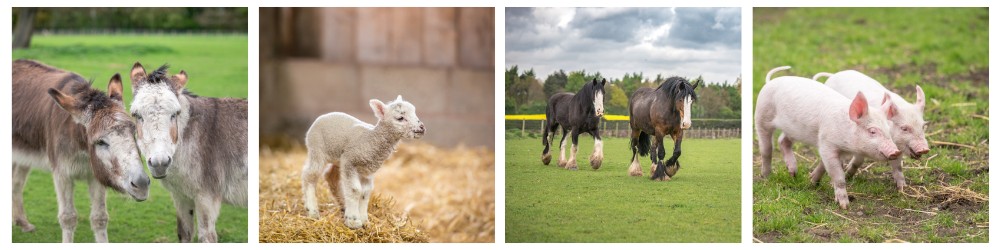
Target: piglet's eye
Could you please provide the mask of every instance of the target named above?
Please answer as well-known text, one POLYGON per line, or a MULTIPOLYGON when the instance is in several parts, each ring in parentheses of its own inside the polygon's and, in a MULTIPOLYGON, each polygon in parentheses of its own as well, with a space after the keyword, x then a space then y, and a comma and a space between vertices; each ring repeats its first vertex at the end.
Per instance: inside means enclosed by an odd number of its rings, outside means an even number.
POLYGON ((870 128, 869 131, 870 135, 874 135, 873 136, 877 134, 877 133, 876 129, 872 128, 870 128))

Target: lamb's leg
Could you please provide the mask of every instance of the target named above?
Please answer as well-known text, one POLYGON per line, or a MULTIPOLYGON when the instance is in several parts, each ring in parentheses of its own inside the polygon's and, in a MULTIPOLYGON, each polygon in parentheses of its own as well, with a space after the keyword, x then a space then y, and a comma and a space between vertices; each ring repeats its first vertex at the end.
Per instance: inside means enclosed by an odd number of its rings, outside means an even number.
POLYGON ((77 216, 74 204, 73 193, 74 183, 72 179, 59 171, 55 164, 52 164, 53 168, 58 170, 52 172, 58 203, 58 217, 62 232, 62 241, 65 243, 73 243, 74 234, 77 223, 77 216))
POLYGON ((374 185, 374 176, 363 176, 360 180, 361 194, 361 198, 358 207, 361 216, 361 220, 363 223, 367 221, 368 215, 368 211, 369 203, 374 185))
POLYGON ((307 210, 308 216, 312 218, 319 218, 318 203, 316 193, 316 185, 319 181, 321 173, 325 163, 315 158, 314 154, 309 154, 306 164, 303 168, 302 177, 302 181, 305 205, 307 210))
POLYGON ((194 202, 191 198, 181 194, 171 192, 172 199, 175 207, 177 226, 176 224, 178 241, 182 243, 187 243, 191 242, 193 238, 194 222, 194 211, 195 207, 194 202))
POLYGON ((107 226, 109 218, 106 206, 106 191, 103 185, 95 179, 92 178, 88 184, 89 186, 89 192, 91 203, 90 220, 91 218, 91 226, 96 242, 101 243, 108 243, 107 226))
POLYGON ((353 171, 352 166, 348 165, 349 163, 343 161, 341 163, 345 165, 342 174, 340 191, 343 193, 345 210, 344 217, 345 225, 352 229, 358 229, 362 227, 364 223, 361 217, 361 212, 359 211, 361 199, 361 184, 359 174, 353 171))
POLYGON ((334 162, 327 167, 325 171, 325 177, 331 193, 340 208, 341 213, 345 212, 344 211, 344 199, 342 194, 339 190, 340 180, 340 174, 341 170, 338 162, 334 162))
POLYGON ((205 243, 213 243, 218 242, 218 236, 216 232, 215 225, 220 212, 221 204, 221 196, 210 194, 199 194, 196 198, 196 203, 195 207, 197 219, 199 241, 205 243))
POLYGON ((560 156, 558 166, 561 167, 565 168, 567 163, 565 155, 566 151, 566 146, 567 140, 566 131, 564 128, 562 135, 560 143, 560 156))
POLYGON ((796 159, 793 149, 793 141, 785 136, 785 133, 781 133, 778 140, 780 148, 782 153, 790 176, 796 177, 797 170, 797 166, 796 159))
POLYGON ((903 172, 902 167, 903 157, 900 157, 895 160, 890 160, 890 164, 892 168, 892 175, 895 182, 898 190, 902 191, 907 185, 903 172))
POLYGON ((23 192, 31 167, 14 164, 13 167, 13 173, 12 177, 13 187, 12 191, 13 201, 13 219, 16 225, 17 225, 21 228, 22 232, 32 232, 35 230, 35 226, 30 223, 27 218, 23 203, 23 192))

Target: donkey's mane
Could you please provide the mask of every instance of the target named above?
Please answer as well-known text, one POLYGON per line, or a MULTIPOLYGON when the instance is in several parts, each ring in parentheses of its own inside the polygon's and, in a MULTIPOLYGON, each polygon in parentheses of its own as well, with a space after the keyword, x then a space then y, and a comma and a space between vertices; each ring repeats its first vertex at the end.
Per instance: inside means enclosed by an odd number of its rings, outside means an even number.
POLYGON ((675 76, 669 78, 656 89, 659 91, 663 91, 670 96, 675 100, 679 100, 684 98, 684 96, 690 95, 693 101, 697 101, 697 95, 692 84, 684 78, 675 76))
POLYGON ((160 82, 167 83, 171 83, 171 81, 166 72, 169 67, 168 63, 163 65, 158 68, 158 69, 147 75, 147 79, 145 80, 149 83, 156 83, 160 82))
POLYGON ((87 84, 79 84, 72 87, 71 93, 73 93, 79 102, 79 108, 83 108, 90 106, 93 110, 97 110, 109 107, 115 104, 115 103, 105 92, 92 88, 89 83, 87 84))

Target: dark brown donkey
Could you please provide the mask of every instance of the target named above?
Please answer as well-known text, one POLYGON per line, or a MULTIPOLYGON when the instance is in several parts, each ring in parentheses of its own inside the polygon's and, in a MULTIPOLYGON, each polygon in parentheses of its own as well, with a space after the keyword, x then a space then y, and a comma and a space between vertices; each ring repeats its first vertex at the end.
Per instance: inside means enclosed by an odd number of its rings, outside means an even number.
POLYGON ((122 82, 118 74, 112 77, 108 86, 108 94, 92 88, 90 83, 78 75, 30 60, 17 60, 13 62, 12 77, 13 220, 24 231, 33 231, 34 227, 27 219, 23 204, 23 190, 29 172, 34 168, 51 170, 58 200, 59 220, 62 230, 62 242, 72 242, 77 222, 77 217, 73 201, 73 185, 75 179, 88 180, 91 203, 91 225, 97 242, 107 242, 107 229, 108 216, 105 205, 105 187, 128 195, 140 202, 147 198, 150 180, 144 173, 135 137, 136 127, 125 111, 122 101, 122 82))

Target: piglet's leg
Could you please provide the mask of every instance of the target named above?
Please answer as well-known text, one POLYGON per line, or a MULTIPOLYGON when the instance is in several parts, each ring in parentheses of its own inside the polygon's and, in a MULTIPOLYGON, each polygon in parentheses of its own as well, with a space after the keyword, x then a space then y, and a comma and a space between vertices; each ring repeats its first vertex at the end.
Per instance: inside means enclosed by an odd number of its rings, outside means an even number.
POLYGON ((903 174, 902 165, 903 161, 903 157, 900 157, 895 160, 890 160, 890 164, 892 168, 892 175, 897 187, 901 191, 907 186, 905 178, 903 174))
POLYGON ((761 161, 762 163, 760 169, 761 177, 766 178, 769 176, 772 170, 771 167, 771 160, 773 147, 772 143, 773 129, 766 128, 758 123, 757 126, 758 141, 759 151, 761 155, 761 161))
POLYGON ((790 176, 795 177, 797 172, 797 164, 795 155, 793 150, 793 141, 789 138, 785 136, 785 133, 781 133, 779 136, 779 143, 783 156, 785 162, 790 176))
POLYGON ((860 156, 856 155, 854 156, 853 156, 848 164, 848 168, 846 174, 846 178, 849 179, 853 178, 853 177, 857 172, 860 168, 864 161, 864 158, 860 156))
POLYGON ((820 156, 822 159, 824 167, 831 178, 831 184, 834 189, 835 199, 838 203, 841 209, 846 209, 849 203, 849 199, 846 187, 846 183, 841 161, 839 157, 839 152, 834 148, 828 146, 820 145, 820 156))

